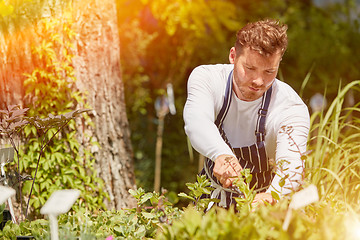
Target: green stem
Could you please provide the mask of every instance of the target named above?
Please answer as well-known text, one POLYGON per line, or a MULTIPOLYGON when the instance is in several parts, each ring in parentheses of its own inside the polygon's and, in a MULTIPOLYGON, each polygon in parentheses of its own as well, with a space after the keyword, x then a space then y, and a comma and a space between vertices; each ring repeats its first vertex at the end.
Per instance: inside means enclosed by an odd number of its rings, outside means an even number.
POLYGON ((44 136, 42 140, 42 145, 39 156, 38 157, 37 164, 31 188, 29 196, 27 203, 25 215, 25 216, 28 220, 28 210, 30 202, 31 196, 33 189, 36 177, 39 164, 41 157, 45 148, 59 132, 73 119, 70 119, 62 125, 53 135, 46 143, 44 146, 43 144, 45 137, 46 133, 49 129, 43 134, 44 136))

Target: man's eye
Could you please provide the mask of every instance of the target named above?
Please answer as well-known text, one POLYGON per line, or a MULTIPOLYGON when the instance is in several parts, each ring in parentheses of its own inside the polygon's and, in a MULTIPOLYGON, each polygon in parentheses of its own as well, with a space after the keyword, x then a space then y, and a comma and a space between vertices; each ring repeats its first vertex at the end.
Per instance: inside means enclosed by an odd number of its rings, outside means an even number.
POLYGON ((254 70, 254 68, 252 67, 245 67, 249 70, 254 70))
POLYGON ((276 71, 270 70, 266 71, 267 74, 272 74, 276 71))

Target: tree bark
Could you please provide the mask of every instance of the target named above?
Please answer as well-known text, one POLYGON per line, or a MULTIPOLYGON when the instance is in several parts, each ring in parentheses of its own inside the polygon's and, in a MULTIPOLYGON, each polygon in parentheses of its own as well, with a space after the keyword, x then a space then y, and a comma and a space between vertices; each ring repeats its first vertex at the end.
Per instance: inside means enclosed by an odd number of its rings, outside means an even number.
POLYGON ((100 176, 105 182, 107 191, 110 197, 107 207, 118 209, 134 204, 133 199, 129 194, 128 190, 135 187, 135 179, 133 167, 133 162, 129 128, 124 101, 124 93, 123 84, 121 79, 120 56, 120 45, 117 22, 116 4, 114 0, 92 0, 88 1, 80 1, 77 7, 82 10, 76 17, 78 28, 79 38, 77 46, 77 56, 74 62, 76 69, 77 78, 83 81, 79 81, 79 88, 89 92, 88 98, 90 105, 95 110, 94 119, 96 127, 95 135, 102 148, 96 154, 97 164, 100 176))
MULTIPOLYGON (((96 139, 101 148, 93 150, 96 160, 96 167, 98 174, 105 182, 105 191, 110 195, 110 200, 105 203, 109 209, 118 209, 134 206, 134 200, 128 192, 129 188, 135 188, 135 182, 130 135, 124 100, 124 90, 121 76, 119 39, 116 8, 115 0, 84 0, 72 2, 72 13, 74 17, 74 22, 78 35, 76 39, 75 56, 73 63, 77 80, 76 84, 80 91, 87 91, 87 102, 93 110, 92 119, 96 126, 89 134, 96 139)), ((41 32, 36 27, 36 20, 33 16, 32 20, 23 21, 22 28, 16 27, 14 22, 8 21, 7 29, 2 29, 0 36, 0 57, 3 61, 0 65, 0 110, 9 105, 18 104, 23 105, 24 97, 23 82, 25 78, 22 73, 31 73, 37 63, 32 59, 31 46, 41 43, 41 32)), ((53 15, 56 4, 64 4, 60 1, 50 0, 41 6, 43 10, 42 15, 48 17, 53 15)), ((84 125, 78 122, 79 132, 83 135, 84 125)), ((65 10, 61 8, 57 14, 65 10)))

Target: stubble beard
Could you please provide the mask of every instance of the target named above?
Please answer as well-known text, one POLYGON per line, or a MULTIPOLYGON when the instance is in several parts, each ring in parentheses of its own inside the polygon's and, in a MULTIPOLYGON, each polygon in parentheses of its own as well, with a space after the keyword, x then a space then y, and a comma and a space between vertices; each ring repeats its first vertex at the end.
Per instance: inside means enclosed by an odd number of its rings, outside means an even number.
POLYGON ((240 94, 236 94, 239 99, 243 101, 248 101, 248 102, 257 100, 258 99, 262 96, 264 92, 261 90, 260 90, 257 92, 252 91, 249 89, 245 89, 250 87, 248 86, 242 87, 238 87, 237 85, 238 93, 240 94), (241 96, 238 96, 239 95, 241 96))

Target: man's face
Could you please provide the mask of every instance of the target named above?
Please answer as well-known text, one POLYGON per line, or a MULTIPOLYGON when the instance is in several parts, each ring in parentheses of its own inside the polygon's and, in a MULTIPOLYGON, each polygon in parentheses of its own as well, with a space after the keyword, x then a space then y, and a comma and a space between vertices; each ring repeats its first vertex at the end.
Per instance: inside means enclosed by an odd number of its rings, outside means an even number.
POLYGON ((229 57, 230 63, 234 63, 233 82, 233 88, 236 95, 240 100, 247 101, 253 101, 259 98, 269 89, 276 77, 281 59, 282 56, 280 52, 269 56, 264 56, 255 51, 250 49, 249 47, 245 47, 242 52, 238 57, 236 54, 235 47, 231 48, 229 57))

